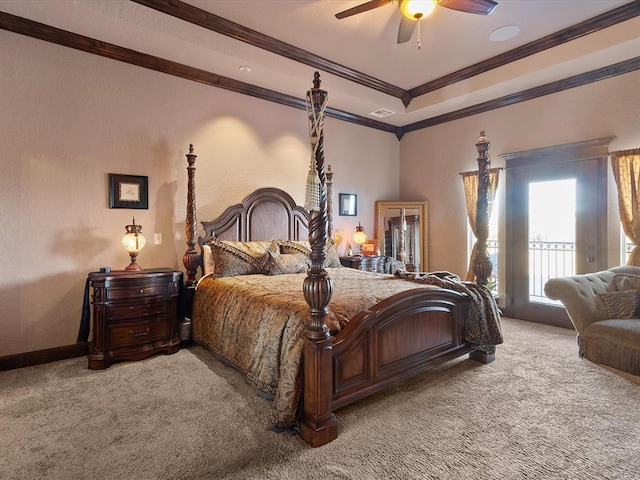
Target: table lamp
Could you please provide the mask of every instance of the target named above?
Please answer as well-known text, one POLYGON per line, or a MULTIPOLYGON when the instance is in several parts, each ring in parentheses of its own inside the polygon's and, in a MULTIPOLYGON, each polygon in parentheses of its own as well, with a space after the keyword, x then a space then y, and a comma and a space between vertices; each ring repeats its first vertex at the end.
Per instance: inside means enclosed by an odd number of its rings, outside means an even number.
POLYGON ((357 227, 356 226, 356 231, 353 236, 354 241, 359 247, 359 252, 361 256, 362 254, 362 245, 366 242, 367 238, 367 236, 364 230, 364 227, 361 226, 360 221, 357 227))
POLYGON ((137 256, 139 252, 144 246, 146 244, 146 240, 141 233, 142 225, 135 225, 135 217, 133 217, 132 225, 125 225, 126 233, 122 240, 122 242, 125 248, 129 253, 131 260, 130 264, 124 269, 127 271, 139 271, 143 268, 136 263, 137 256))

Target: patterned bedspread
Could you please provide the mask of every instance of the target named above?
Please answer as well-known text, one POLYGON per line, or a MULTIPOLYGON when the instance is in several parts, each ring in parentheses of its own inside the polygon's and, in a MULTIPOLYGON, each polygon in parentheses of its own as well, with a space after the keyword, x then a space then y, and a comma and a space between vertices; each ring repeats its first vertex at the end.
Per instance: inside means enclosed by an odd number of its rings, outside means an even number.
MULTIPOLYGON (((198 283, 194 301, 192 324, 194 340, 208 348, 224 360, 234 365, 263 392, 274 397, 272 422, 279 427, 290 427, 296 425, 301 388, 303 333, 309 318, 309 308, 302 295, 302 286, 306 273, 268 276, 259 274, 217 278, 205 277, 198 283)), ((349 268, 328 268, 334 287, 326 322, 334 335, 357 313, 371 307, 381 300, 402 291, 418 288, 438 288, 431 285, 421 285, 389 275, 364 272, 349 268)))

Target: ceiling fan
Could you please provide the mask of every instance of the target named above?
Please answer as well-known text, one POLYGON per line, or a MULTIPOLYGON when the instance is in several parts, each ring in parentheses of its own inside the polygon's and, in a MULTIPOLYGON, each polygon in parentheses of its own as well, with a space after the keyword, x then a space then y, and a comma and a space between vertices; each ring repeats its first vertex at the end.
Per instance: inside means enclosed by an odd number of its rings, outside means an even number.
MULTIPOLYGON (((490 0, 398 0, 398 4, 402 15, 399 27, 397 41, 398 44, 407 42, 412 36, 416 26, 420 19, 428 15, 437 5, 462 12, 484 15, 490 14, 497 7, 497 2, 490 0)), ((392 3, 397 0, 372 0, 335 14, 336 18, 341 19, 371 10, 392 3)))

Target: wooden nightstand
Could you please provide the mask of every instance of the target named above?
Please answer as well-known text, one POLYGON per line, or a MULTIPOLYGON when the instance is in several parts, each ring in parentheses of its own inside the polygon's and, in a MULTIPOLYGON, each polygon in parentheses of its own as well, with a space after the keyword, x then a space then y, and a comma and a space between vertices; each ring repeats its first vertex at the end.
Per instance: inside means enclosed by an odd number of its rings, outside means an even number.
POLYGON ((178 333, 182 272, 164 268, 144 270, 138 272, 116 271, 108 273, 91 273, 88 278, 93 291, 92 295, 93 313, 92 323, 93 339, 88 357, 88 369, 103 369, 109 367, 114 360, 139 360, 159 352, 170 354, 177 352, 180 347, 180 339, 178 333))
POLYGON ((344 266, 365 271, 381 273, 390 273, 390 257, 382 256, 366 256, 362 256, 340 257, 341 264, 344 266))

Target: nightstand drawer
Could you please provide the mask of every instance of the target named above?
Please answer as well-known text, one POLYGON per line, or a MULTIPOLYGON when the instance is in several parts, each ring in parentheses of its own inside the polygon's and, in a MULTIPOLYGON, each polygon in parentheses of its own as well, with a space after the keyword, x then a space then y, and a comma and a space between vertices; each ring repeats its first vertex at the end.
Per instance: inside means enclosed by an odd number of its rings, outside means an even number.
POLYGON ((117 324, 109 325, 109 344, 113 346, 122 347, 143 344, 167 338, 170 332, 170 326, 169 317, 165 317, 158 319, 150 319, 147 321, 139 321, 126 324, 117 324))
POLYGON ((168 284, 164 283, 159 283, 153 284, 149 282, 142 284, 140 282, 134 283, 130 286, 125 285, 126 282, 120 282, 118 286, 108 289, 108 300, 133 299, 137 299, 150 296, 165 296, 169 294, 168 284))
POLYGON ((149 300, 149 301, 139 303, 113 304, 108 308, 108 319, 115 321, 126 320, 134 318, 140 318, 146 316, 165 314, 170 314, 170 306, 168 301, 149 300))

